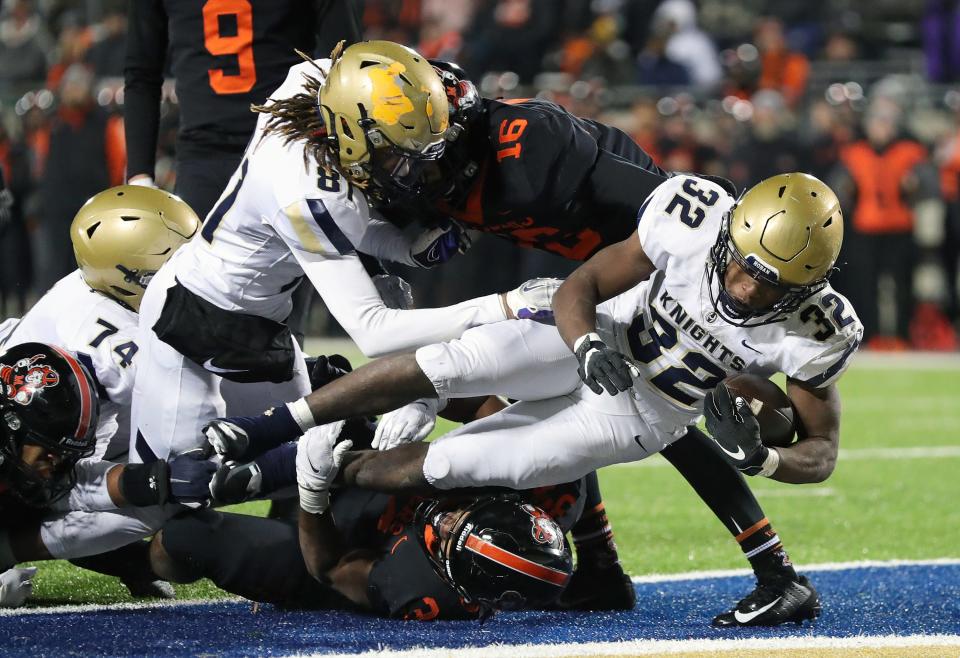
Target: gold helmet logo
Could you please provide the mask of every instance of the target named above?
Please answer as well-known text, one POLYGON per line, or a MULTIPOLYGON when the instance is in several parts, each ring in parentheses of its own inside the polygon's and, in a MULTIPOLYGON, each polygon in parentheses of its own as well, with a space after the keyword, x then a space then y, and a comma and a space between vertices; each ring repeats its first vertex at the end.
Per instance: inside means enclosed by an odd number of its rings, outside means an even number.
POLYGON ((88 200, 74 218, 70 230, 75 255, 86 285, 137 311, 147 285, 155 272, 171 257, 176 250, 196 233, 201 222, 190 207, 175 195, 147 187, 124 185, 103 191, 88 200))

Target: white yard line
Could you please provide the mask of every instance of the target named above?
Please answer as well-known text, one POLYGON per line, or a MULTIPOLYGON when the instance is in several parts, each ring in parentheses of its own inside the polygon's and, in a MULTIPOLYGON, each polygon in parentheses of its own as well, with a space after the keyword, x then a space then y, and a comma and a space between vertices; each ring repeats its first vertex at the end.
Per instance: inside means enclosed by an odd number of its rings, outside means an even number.
MULTIPOLYGON (((960 458, 960 446, 912 446, 899 448, 877 448, 839 449, 838 462, 857 461, 918 459, 941 458, 960 458)), ((669 466, 669 462, 662 458, 649 458, 639 461, 612 465, 607 468, 656 468, 669 466)))
MULTIPOLYGON (((825 637, 805 637, 762 639, 680 640, 639 640, 623 642, 507 645, 495 645, 479 648, 390 650, 372 651, 359 654, 337 654, 338 658, 501 658, 531 658, 602 655, 627 656, 697 652, 751 650, 861 648, 952 646, 960 647, 960 635, 926 635, 892 636, 866 636, 835 638, 825 637)), ((299 657, 331 654, 295 654, 299 657)))
MULTIPOLYGON (((65 605, 32 608, 6 609, 0 608, 0 617, 7 616, 33 615, 133 610, 194 606, 227 602, 245 602, 245 599, 234 597, 213 599, 183 600, 104 604, 91 604, 65 605)), ((901 560, 840 562, 800 565, 800 569, 805 572, 818 571, 832 571, 852 569, 885 568, 896 568, 906 566, 949 566, 960 565, 960 558, 939 558, 926 560, 901 560)), ((634 577, 633 582, 642 584, 677 581, 686 581, 752 575, 750 569, 731 569, 684 572, 672 574, 652 574, 634 577)))

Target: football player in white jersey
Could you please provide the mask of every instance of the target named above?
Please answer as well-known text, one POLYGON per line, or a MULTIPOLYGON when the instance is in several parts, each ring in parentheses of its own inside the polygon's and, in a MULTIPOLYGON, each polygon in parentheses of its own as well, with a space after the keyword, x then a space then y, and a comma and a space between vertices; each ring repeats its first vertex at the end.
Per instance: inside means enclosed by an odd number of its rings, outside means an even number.
POLYGON ((456 337, 470 327, 508 319, 511 313, 504 296, 492 295, 441 309, 399 310, 386 307, 361 262, 359 253, 416 266, 440 263, 459 247, 455 234, 440 228, 410 242, 396 226, 373 217, 364 196, 364 186, 401 180, 422 163, 442 154, 450 125, 448 103, 442 83, 433 67, 412 50, 389 42, 360 43, 366 56, 342 58, 337 50, 329 59, 293 66, 285 82, 258 111, 262 113, 243 160, 198 235, 172 258, 148 287, 140 313, 140 363, 135 384, 130 459, 148 462, 197 447, 202 424, 225 413, 221 387, 223 379, 249 384, 251 410, 296 399, 310 390, 302 355, 284 321, 291 311, 291 293, 298 284, 314 285, 329 310, 365 354, 373 357, 456 337), (348 87, 364 90, 352 114, 332 113, 324 103, 348 87))
MULTIPOLYGON (((429 444, 413 443, 385 452, 346 453, 340 473, 343 482, 387 490, 495 485, 522 488, 562 482, 609 464, 642 459, 671 443, 702 415, 705 395, 709 397, 708 422, 723 453, 746 474, 767 476, 787 482, 817 482, 833 472, 839 435, 839 404, 835 384, 858 346, 863 331, 849 303, 827 284, 842 242, 842 218, 835 194, 819 180, 803 174, 786 174, 763 181, 735 200, 712 182, 692 176, 677 176, 658 186, 638 213, 638 235, 600 251, 561 286, 553 303, 559 329, 525 320, 470 329, 459 340, 423 347, 414 354, 378 360, 255 422, 245 422, 242 444, 260 441, 260 433, 280 430, 279 416, 289 416, 301 430, 349 416, 378 413, 421 397, 461 397, 500 393, 522 401, 498 413, 464 426, 429 444), (747 409, 734 414, 719 382, 738 371, 765 375, 784 371, 805 435, 792 447, 776 450, 760 446, 758 428, 747 409)), ((763 584, 728 613, 729 625, 770 624, 815 617, 820 611, 818 595, 804 578, 784 583, 763 584)), ((328 478, 334 455, 307 442, 299 448, 310 452, 311 463, 328 478)), ((303 468, 297 477, 309 487, 313 476, 303 468)))
MULTIPOLYGON (((60 280, 20 320, 4 323, 7 328, 0 345, 8 347, 25 343, 44 343, 58 346, 76 357, 92 378, 98 392, 100 413, 96 428, 96 448, 92 455, 77 464, 76 483, 65 497, 47 507, 42 515, 34 552, 22 559, 74 559, 109 552, 108 558, 79 560, 80 565, 100 571, 103 563, 119 564, 124 558, 114 551, 147 534, 165 515, 154 509, 118 510, 108 494, 106 472, 116 464, 125 462, 129 443, 130 408, 138 353, 136 338, 139 304, 150 278, 175 251, 199 230, 200 221, 190 208, 178 198, 161 190, 121 185, 93 196, 78 212, 70 228, 79 269, 60 280)), ((156 588, 124 579, 135 593, 150 593, 156 588)))

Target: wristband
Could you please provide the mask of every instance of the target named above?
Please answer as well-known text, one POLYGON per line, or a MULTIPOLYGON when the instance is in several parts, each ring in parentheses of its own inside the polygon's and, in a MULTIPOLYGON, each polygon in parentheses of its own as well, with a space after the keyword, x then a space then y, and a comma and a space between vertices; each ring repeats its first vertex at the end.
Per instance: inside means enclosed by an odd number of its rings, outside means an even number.
POLYGON ((317 425, 306 398, 301 398, 291 403, 287 403, 286 406, 294 420, 300 428, 303 433, 317 425))
POLYGON ((768 448, 768 453, 757 475, 769 478, 775 473, 780 463, 780 455, 776 448, 768 448))
POLYGON ((300 507, 305 512, 318 515, 323 513, 328 509, 330 500, 328 491, 324 490, 320 491, 306 488, 298 486, 300 507))
POLYGON ((587 344, 595 342, 603 342, 599 335, 593 331, 589 333, 585 334, 577 339, 574 344, 573 349, 575 353, 579 351, 580 347, 586 342, 587 344))
POLYGON ((165 461, 158 461, 150 464, 125 464, 119 479, 120 491, 127 505, 137 507, 145 507, 166 503, 169 493, 169 467, 165 461))

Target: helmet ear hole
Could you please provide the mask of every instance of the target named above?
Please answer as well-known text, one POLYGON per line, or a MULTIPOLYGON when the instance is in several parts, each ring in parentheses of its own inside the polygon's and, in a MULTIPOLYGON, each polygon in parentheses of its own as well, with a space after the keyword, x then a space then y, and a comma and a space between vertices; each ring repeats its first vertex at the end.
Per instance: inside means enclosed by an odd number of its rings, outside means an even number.
POLYGON ((101 222, 97 221, 85 230, 88 238, 91 239, 96 231, 100 226, 101 222))

